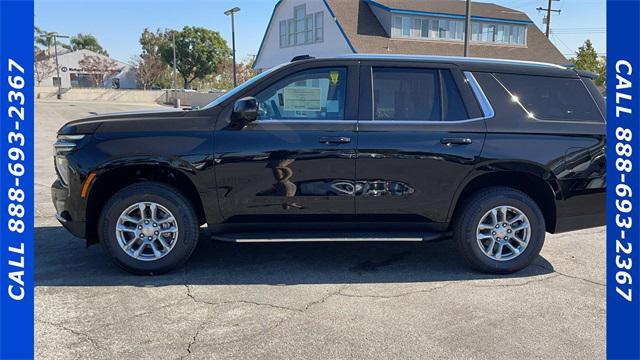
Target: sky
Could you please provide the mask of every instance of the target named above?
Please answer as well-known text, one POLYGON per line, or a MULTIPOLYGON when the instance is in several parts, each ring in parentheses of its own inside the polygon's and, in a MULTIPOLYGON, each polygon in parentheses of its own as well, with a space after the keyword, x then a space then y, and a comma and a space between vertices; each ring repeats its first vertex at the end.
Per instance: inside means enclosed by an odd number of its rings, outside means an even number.
MULTIPOLYGON (((180 29, 185 26, 199 26, 219 31, 231 47, 231 19, 223 14, 225 10, 238 6, 241 10, 236 16, 236 48, 239 59, 256 54, 277 0, 101 0, 35 0, 35 24, 44 30, 57 32, 64 35, 74 35, 78 33, 88 33, 93 34, 114 59, 127 62, 141 51, 138 40, 144 28, 180 29)), ((551 22, 552 34, 551 40, 565 56, 571 56, 586 39, 591 39, 598 53, 606 56, 606 0, 553 0, 553 7, 562 10, 560 14, 553 14, 551 22)), ((547 0, 483 0, 526 12, 535 24, 545 31, 542 22, 543 14, 538 12, 536 7, 547 7, 547 0)))

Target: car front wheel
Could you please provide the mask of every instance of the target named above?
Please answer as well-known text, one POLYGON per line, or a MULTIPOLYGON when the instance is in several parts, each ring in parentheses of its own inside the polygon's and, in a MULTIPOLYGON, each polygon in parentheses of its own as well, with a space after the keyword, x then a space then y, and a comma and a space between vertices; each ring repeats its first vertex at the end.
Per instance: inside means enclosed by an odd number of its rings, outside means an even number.
POLYGON ((176 189, 160 183, 150 182, 134 184, 119 191, 107 202, 100 217, 99 226, 100 242, 107 253, 117 265, 132 273, 151 275, 169 271, 181 265, 189 258, 196 246, 199 232, 197 217, 189 200, 176 189))
POLYGON ((503 187, 495 187, 482 190, 474 195, 468 200, 455 220, 454 227, 454 239, 463 257, 474 268, 480 271, 489 273, 506 274, 516 272, 530 265, 539 254, 543 245, 545 236, 545 224, 544 217, 536 202, 527 195, 515 189, 503 187))

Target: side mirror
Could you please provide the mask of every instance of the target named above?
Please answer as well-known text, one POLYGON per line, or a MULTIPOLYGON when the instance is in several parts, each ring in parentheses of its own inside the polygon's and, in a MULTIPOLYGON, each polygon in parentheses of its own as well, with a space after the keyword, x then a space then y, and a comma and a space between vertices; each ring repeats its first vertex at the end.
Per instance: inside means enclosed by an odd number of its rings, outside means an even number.
POLYGON ((253 97, 246 97, 236 101, 234 105, 233 111, 231 115, 231 122, 232 126, 241 128, 254 121, 257 119, 258 109, 257 100, 253 97))

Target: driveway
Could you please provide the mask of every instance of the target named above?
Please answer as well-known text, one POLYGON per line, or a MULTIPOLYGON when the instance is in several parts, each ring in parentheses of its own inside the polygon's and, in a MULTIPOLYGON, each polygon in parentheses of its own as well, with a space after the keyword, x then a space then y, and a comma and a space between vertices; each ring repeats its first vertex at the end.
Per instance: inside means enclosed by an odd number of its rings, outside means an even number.
POLYGON ((511 276, 493 276, 474 273, 465 268, 451 241, 428 243, 328 243, 236 244, 211 241, 204 230, 197 250, 186 266, 170 274, 153 277, 131 276, 112 265, 99 246, 85 247, 84 242, 65 231, 55 220, 48 187, 56 177, 52 163, 52 145, 57 129, 67 121, 94 113, 135 110, 157 106, 55 101, 36 102, 36 307, 36 357, 44 359, 182 359, 277 359, 281 358, 312 359, 415 359, 419 358, 490 359, 542 358, 547 359, 605 358, 605 227, 548 236, 541 255, 530 268, 511 276))

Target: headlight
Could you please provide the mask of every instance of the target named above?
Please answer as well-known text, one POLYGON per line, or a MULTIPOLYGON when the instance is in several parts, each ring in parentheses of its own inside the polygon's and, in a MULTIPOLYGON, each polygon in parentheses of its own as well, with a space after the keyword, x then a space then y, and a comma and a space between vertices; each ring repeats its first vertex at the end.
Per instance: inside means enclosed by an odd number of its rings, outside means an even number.
POLYGON ((63 156, 58 155, 54 157, 55 161, 55 167, 58 174, 60 178, 64 185, 68 185, 69 183, 69 168, 67 159, 63 156))
POLYGON ((53 145, 54 147, 54 157, 55 167, 58 174, 63 184, 68 185, 69 183, 69 170, 68 161, 65 154, 71 151, 77 147, 76 141, 77 142, 83 139, 86 135, 80 134, 76 135, 58 135, 57 140, 53 145))

